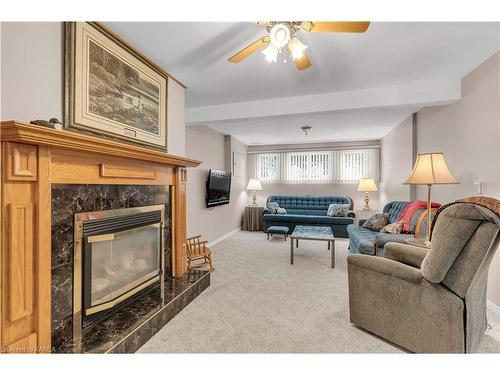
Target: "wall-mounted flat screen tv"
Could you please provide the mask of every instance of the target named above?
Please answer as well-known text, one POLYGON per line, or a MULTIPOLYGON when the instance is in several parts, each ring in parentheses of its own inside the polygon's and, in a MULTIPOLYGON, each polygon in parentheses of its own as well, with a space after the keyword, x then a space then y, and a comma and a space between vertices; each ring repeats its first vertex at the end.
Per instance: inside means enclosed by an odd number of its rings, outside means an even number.
POLYGON ((206 184, 206 206, 211 207, 226 204, 228 204, 230 200, 231 172, 210 169, 208 177, 206 184))

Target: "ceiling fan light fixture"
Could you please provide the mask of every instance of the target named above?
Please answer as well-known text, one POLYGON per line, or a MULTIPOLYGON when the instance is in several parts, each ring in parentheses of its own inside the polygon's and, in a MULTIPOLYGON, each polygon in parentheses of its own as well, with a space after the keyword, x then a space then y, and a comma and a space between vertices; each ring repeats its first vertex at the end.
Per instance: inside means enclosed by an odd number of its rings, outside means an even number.
POLYGON ((277 57, 279 53, 279 48, 278 48, 271 44, 269 44, 262 52, 265 56, 267 61, 272 62, 277 62, 277 57))
POLYGON ((302 58, 304 54, 304 52, 307 48, 307 46, 301 42, 298 38, 294 37, 292 37, 289 43, 289 50, 292 56, 293 60, 302 58))
POLYGON ((269 33, 270 37, 270 41, 273 46, 279 49, 285 46, 289 43, 291 35, 290 30, 288 26, 282 23, 278 23, 272 27, 269 33))

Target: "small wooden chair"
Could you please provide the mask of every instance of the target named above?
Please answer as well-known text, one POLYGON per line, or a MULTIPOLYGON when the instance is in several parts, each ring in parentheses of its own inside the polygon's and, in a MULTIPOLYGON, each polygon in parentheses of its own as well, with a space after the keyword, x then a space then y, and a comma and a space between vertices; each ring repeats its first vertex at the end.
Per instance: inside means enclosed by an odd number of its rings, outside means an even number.
POLYGON ((188 270, 202 267, 208 263, 208 271, 212 272, 214 269, 212 265, 212 258, 211 260, 212 252, 207 246, 208 241, 200 241, 201 235, 197 235, 186 239, 187 260, 188 264, 188 270), (202 262, 192 263, 195 261, 200 261, 202 262))

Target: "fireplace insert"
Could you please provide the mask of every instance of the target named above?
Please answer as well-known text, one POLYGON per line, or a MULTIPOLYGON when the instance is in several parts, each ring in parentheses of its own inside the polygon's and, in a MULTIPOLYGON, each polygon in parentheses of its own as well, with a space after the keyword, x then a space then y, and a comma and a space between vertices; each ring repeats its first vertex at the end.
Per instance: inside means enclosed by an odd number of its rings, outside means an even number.
POLYGON ((87 320, 94 321, 93 316, 107 311, 111 311, 135 296, 140 292, 162 280, 163 266, 163 239, 164 205, 151 206, 80 213, 75 215, 74 300, 74 335, 80 333, 83 324, 87 320))

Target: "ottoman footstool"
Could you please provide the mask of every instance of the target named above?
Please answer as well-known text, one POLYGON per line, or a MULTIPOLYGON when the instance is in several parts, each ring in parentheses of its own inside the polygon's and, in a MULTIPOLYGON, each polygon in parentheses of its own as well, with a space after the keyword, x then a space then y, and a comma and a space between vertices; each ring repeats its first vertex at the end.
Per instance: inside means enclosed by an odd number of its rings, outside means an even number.
POLYGON ((269 239, 269 235, 278 234, 284 235, 284 238, 286 241, 289 229, 289 228, 285 226, 270 226, 266 231, 268 241, 269 239))

